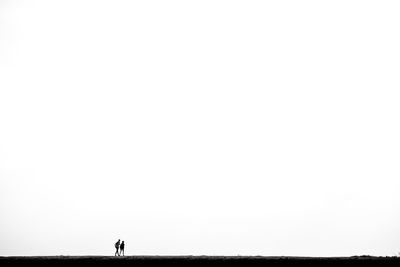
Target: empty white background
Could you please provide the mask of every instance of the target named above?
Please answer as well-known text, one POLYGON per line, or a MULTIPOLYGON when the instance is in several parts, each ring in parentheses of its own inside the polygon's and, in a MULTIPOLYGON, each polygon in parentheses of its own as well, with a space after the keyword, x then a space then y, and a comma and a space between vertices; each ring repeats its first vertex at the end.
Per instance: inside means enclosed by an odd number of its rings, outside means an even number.
POLYGON ((113 255, 116 239, 126 240, 126 254, 187 255, 272 255, 343 256, 359 254, 392 255, 400 251, 400 79, 400 4, 396 1, 77 1, 2 1, 0 5, 0 255, 113 255))

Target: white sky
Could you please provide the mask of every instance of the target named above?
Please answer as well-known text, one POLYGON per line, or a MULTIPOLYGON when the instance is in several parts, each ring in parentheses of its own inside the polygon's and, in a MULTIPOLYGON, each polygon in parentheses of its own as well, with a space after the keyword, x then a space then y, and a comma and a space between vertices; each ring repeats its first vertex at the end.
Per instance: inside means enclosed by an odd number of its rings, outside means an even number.
POLYGON ((127 254, 285 255, 329 256, 362 254, 393 255, 400 250, 400 15, 400 3, 396 1, 117 1, 82 0, 54 1, 0 1, 0 255, 113 254, 116 239, 125 240, 127 254))

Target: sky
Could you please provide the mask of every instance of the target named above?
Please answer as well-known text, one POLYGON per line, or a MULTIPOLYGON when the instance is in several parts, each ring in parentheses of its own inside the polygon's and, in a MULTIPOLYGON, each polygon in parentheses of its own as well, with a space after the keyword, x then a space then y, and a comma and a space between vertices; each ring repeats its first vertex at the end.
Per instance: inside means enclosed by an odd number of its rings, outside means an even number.
POLYGON ((240 1, 236 0, 170 1, 77 0, 61 1, 39 0, 0 1, 0 255, 114 255, 114 242, 125 239, 127 255, 266 255, 307 256, 394 255, 400 251, 400 48, 400 5, 398 1, 343 0, 331 1, 240 1))

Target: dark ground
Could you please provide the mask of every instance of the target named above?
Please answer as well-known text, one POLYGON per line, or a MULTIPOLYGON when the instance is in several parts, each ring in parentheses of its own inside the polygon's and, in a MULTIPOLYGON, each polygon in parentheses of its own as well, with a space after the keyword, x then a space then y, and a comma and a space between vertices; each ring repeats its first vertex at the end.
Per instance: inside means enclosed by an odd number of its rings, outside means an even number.
POLYGON ((210 266, 219 266, 223 265, 232 266, 236 266, 240 265, 247 266, 291 266, 295 265, 316 266, 326 265, 333 266, 354 266, 355 264, 381 266, 396 266, 400 267, 400 258, 396 257, 381 257, 361 256, 332 258, 292 257, 266 257, 256 256, 252 257, 240 256, 227 257, 221 256, 129 256, 122 257, 103 256, 45 256, 41 257, 0 257, 0 266, 15 266, 19 265, 26 266, 30 266, 34 265, 41 266, 72 266, 79 267, 76 265, 87 266, 89 265, 94 266, 151 266, 155 265, 164 266, 191 266, 195 265, 210 266))

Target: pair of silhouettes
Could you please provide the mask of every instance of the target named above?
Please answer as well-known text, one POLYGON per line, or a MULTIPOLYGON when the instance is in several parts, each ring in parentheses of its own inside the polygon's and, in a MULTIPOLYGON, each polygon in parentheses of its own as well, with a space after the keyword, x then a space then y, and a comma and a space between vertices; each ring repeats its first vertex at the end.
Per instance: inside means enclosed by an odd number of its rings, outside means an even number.
POLYGON ((124 252, 125 244, 123 240, 121 244, 120 239, 117 239, 119 240, 115 243, 116 253, 115 251, 115 256, 121 256, 121 253, 123 257, 124 256, 124 252))

